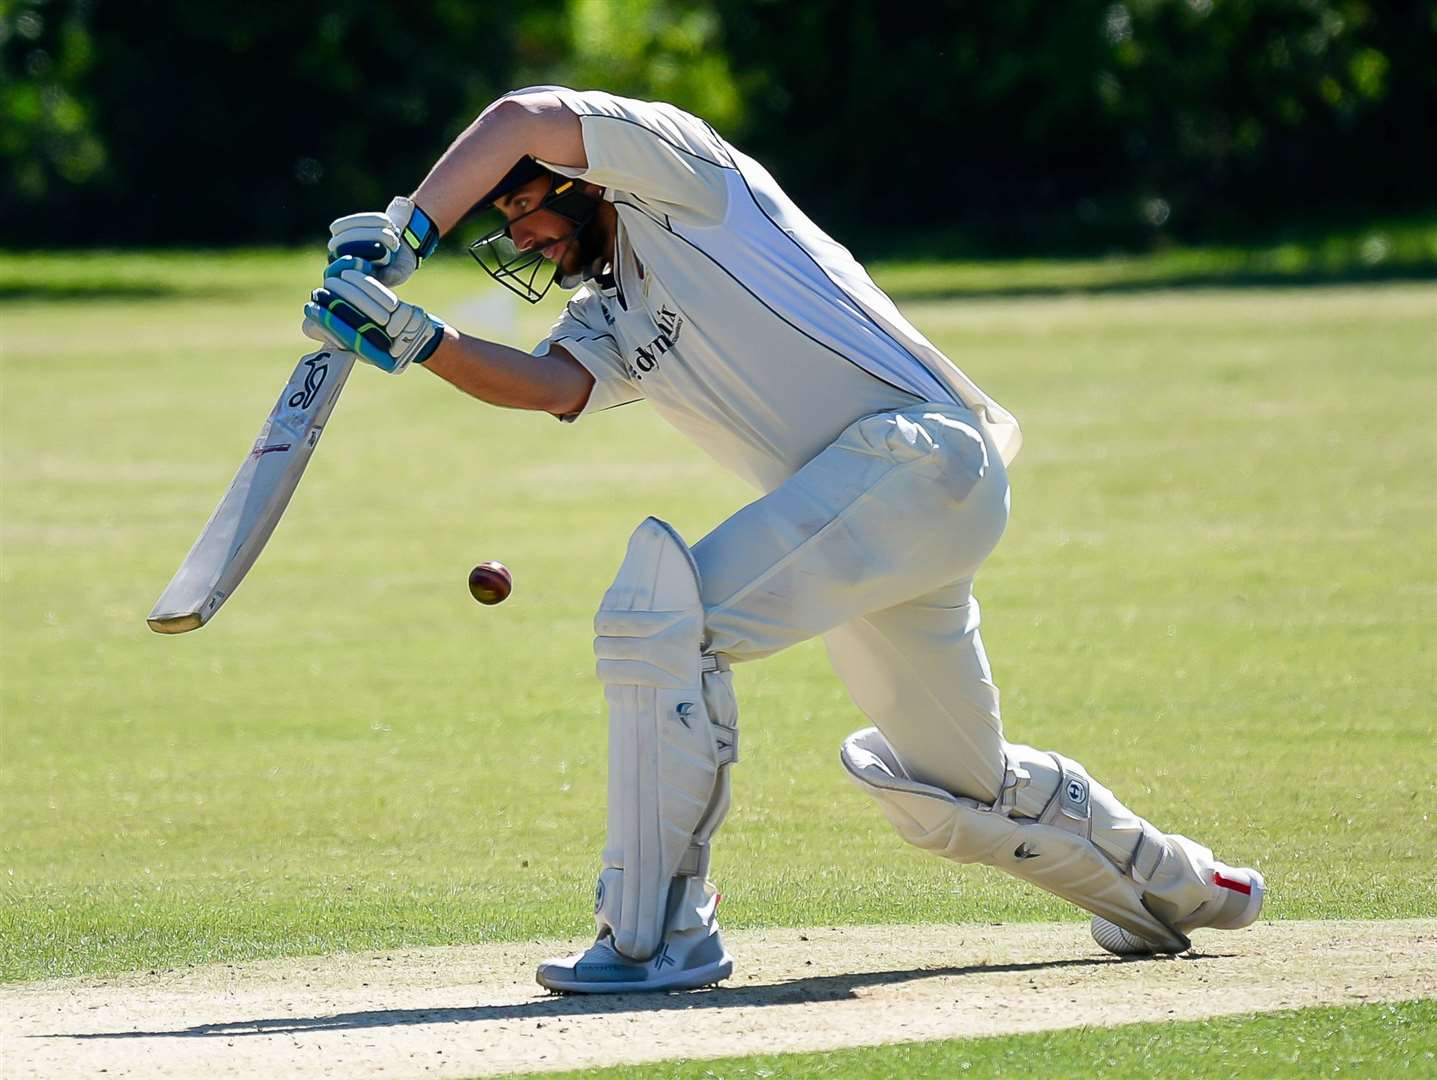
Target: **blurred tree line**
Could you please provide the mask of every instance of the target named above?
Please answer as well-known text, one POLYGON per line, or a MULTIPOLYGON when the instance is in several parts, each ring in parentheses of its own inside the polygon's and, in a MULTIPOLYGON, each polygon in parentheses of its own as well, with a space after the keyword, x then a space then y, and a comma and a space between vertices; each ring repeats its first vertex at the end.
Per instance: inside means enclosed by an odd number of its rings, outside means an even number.
POLYGON ((673 101, 706 117, 739 146, 763 160, 807 210, 841 237, 871 246, 901 244, 934 250, 1063 250, 1266 231, 1292 216, 1338 220, 1432 208, 1437 157, 1437 6, 1429 0, 1018 0, 897 5, 888 0, 431 0, 411 3, 236 0, 0 0, 0 244, 19 245, 314 242, 335 214, 383 205, 392 193, 410 190, 451 139, 497 94, 528 83, 557 82, 673 101))

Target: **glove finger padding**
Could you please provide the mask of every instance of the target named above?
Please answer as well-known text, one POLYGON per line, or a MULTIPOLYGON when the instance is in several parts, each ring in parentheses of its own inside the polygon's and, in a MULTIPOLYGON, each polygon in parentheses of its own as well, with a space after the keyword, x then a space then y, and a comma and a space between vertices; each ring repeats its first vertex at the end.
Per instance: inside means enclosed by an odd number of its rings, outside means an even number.
MULTIPOLYGON (((306 306, 306 316, 315 317, 323 325, 343 333, 346 327, 356 336, 387 355, 393 344, 392 336, 349 297, 328 289, 321 288, 312 292, 312 303, 306 306), (337 327, 332 320, 338 320, 344 327, 337 327)), ((354 347, 353 343, 341 340, 340 347, 349 349, 354 347)))
POLYGON ((349 268, 338 275, 327 275, 324 282, 324 288, 348 301, 375 323, 387 326, 394 313, 402 307, 413 307, 400 301, 397 295, 373 277, 349 268))
MULTIPOLYGON (((416 306, 401 301, 394 292, 373 278, 355 269, 345 269, 338 276, 326 278, 326 287, 365 315, 370 322, 381 328, 388 341, 385 347, 396 357, 410 349, 417 340, 429 332, 433 324, 429 316, 416 306)), ((366 334, 368 340, 375 340, 366 334)))
POLYGON ((352 230, 373 230, 379 232, 387 232, 393 241, 389 246, 393 249, 398 247, 398 235, 393 223, 385 213, 376 211, 361 212, 343 216, 332 221, 329 227, 332 239, 352 230))
POLYGON ((372 364, 397 375, 412 362, 424 363, 441 342, 445 325, 416 306, 404 302, 372 275, 373 265, 355 257, 341 257, 328 266, 323 286, 311 293, 311 304, 306 306, 306 335, 357 352, 372 364))
POLYGON ((337 336, 326 323, 330 314, 313 299, 304 308, 304 318, 301 328, 302 333, 311 339, 339 350, 352 350, 352 346, 347 339, 337 336))
POLYGON ((335 220, 330 226, 331 237, 327 248, 332 259, 347 256, 360 257, 380 267, 388 264, 402 245, 397 229, 384 213, 368 212, 348 215, 335 220))
POLYGON ((370 271, 382 283, 392 286, 403 284, 436 248, 439 240, 439 231, 433 220, 408 197, 399 196, 391 200, 385 212, 363 212, 338 218, 330 224, 331 238, 327 246, 332 259, 353 255, 372 263, 370 271))
POLYGON ((304 307, 305 319, 301 330, 306 336, 336 349, 354 353, 373 366, 392 374, 399 374, 407 364, 397 363, 390 353, 389 337, 371 323, 366 322, 362 314, 344 301, 321 289, 314 292, 312 302, 304 307))

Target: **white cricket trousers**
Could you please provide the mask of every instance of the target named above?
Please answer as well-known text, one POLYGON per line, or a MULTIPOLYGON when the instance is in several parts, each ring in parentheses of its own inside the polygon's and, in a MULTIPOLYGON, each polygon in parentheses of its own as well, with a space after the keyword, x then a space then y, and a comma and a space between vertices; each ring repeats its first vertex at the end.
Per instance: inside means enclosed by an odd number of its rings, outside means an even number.
POLYGON ((862 418, 778 488, 740 510, 695 545, 710 650, 738 663, 758 658, 822 634, 833 664, 855 702, 884 735, 916 779, 984 802, 998 798, 1005 754, 997 694, 979 632, 979 607, 972 593, 973 576, 1005 531, 1010 494, 1002 460, 972 413, 958 404, 928 404, 862 418))

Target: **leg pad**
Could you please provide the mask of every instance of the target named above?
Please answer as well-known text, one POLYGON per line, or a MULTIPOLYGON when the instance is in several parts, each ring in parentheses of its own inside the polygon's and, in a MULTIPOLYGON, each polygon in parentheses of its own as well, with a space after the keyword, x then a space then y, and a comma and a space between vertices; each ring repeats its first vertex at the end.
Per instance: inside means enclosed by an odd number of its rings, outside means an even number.
POLYGON ((959 862, 987 864, 1003 870, 1074 903, 1154 943, 1163 952, 1180 952, 1190 947, 1186 937, 1164 924, 1148 910, 1133 879, 1076 826, 1081 807, 1087 803, 1090 791, 1088 778, 1074 775, 1059 793, 1059 804, 1067 806, 1066 818, 1052 817, 1053 823, 1010 816, 1021 782, 1012 769, 997 802, 988 806, 913 780, 876 727, 858 732, 843 743, 841 760, 851 779, 875 800, 903 838, 915 845, 959 862))
POLYGON ((633 534, 623 563, 596 616, 595 652, 609 710, 609 825, 600 890, 610 894, 597 905, 601 936, 608 929, 619 952, 634 960, 647 960, 661 944, 670 915, 670 888, 678 877, 706 877, 708 838, 726 813, 729 799, 727 765, 736 759, 736 714, 729 673, 715 657, 703 655, 703 614, 696 566, 686 544, 669 525, 650 517, 633 534))

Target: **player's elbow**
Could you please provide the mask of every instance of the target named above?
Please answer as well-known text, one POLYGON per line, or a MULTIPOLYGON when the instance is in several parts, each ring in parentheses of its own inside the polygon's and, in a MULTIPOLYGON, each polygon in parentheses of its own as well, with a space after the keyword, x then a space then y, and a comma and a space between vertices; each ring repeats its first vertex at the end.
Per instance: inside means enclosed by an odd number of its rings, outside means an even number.
POLYGON ((554 365, 542 410, 562 419, 578 415, 586 406, 596 381, 592 373, 560 346, 552 346, 546 356, 554 365))
POLYGON ((535 87, 518 91, 496 102, 489 112, 495 121, 514 128, 527 152, 535 158, 552 164, 583 168, 588 165, 579 118, 554 92, 535 87))

